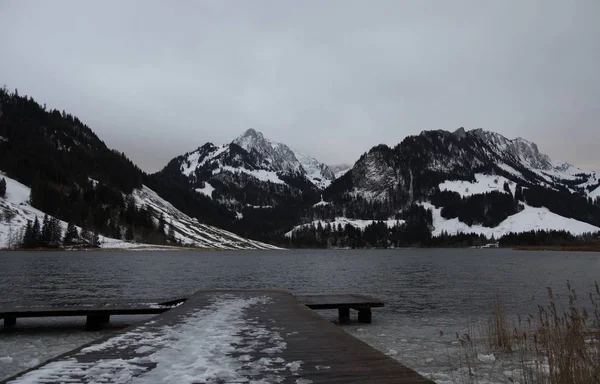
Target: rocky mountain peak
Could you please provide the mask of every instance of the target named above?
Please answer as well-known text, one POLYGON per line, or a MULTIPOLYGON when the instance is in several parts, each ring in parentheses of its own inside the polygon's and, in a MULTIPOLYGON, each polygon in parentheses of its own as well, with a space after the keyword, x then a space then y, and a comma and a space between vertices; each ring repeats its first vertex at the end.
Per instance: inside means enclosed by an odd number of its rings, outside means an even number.
POLYGON ((267 145, 267 144, 271 144, 269 140, 265 139, 264 135, 252 128, 250 128, 241 135, 234 140, 233 139, 233 143, 239 146, 249 152, 254 148, 259 147, 263 147, 267 145))
POLYGON ((260 166, 276 172, 293 173, 304 173, 303 167, 296 157, 294 153, 290 148, 283 144, 273 142, 267 138, 260 132, 253 129, 249 129, 231 143, 238 145, 249 153, 256 157, 260 166))

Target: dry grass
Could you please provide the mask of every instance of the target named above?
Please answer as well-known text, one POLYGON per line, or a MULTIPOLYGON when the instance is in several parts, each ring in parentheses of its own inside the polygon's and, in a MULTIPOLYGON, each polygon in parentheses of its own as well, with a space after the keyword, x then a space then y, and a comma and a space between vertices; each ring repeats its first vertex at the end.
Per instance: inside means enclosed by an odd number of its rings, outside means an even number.
POLYGON ((499 290, 497 290, 494 295, 490 316, 488 323, 488 329, 487 338, 490 350, 511 351, 513 348, 513 336, 510 330, 512 329, 507 319, 506 314, 505 302, 499 290))
POLYGON ((545 307, 540 307, 537 316, 529 316, 523 321, 520 317, 513 328, 507 320, 504 300, 499 292, 495 293, 487 330, 483 338, 490 350, 517 361, 521 376, 519 382, 530 384, 600 384, 600 287, 595 283, 595 292, 590 293, 588 307, 580 305, 577 294, 568 281, 568 305, 563 309, 558 309, 556 297, 548 287, 548 296, 549 304, 545 307))

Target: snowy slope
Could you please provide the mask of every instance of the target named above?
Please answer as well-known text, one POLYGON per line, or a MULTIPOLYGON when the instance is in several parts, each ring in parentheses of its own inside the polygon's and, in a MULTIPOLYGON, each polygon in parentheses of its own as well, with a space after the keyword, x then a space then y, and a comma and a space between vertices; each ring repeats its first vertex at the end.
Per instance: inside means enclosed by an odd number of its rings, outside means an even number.
POLYGON ((589 197, 593 199, 598 198, 600 198, 600 187, 597 187, 596 189, 589 193, 589 197))
MULTIPOLYGON (((320 223, 324 229, 329 223, 333 231, 337 231, 339 225, 341 225, 342 229, 348 224, 358 229, 363 230, 369 225, 380 221, 374 220, 369 220, 355 219, 342 217, 338 217, 334 220, 316 220, 310 223, 305 224, 296 226, 290 231, 285 234, 286 237, 290 237, 292 233, 302 228, 307 228, 312 227, 317 228, 320 223)), ((382 221, 390 228, 391 228, 397 225, 401 225, 406 222, 403 220, 394 220, 393 219, 382 221)))
POLYGON ((316 186, 322 189, 327 188, 336 177, 332 169, 328 166, 320 162, 314 158, 310 156, 300 152, 296 151, 295 154, 297 159, 298 159, 306 173, 307 178, 316 186))
POLYGON ((476 225, 470 226, 458 220, 458 218, 450 219, 446 219, 441 216, 441 208, 437 208, 428 202, 420 204, 427 209, 431 210, 433 214, 433 224, 434 228, 432 232, 433 236, 438 236, 445 232, 449 234, 467 233, 482 234, 489 238, 493 237, 497 239, 504 235, 512 232, 517 233, 526 232, 536 230, 544 230, 548 231, 557 230, 565 230, 574 235, 578 235, 591 232, 599 232, 600 228, 594 226, 587 223, 568 218, 563 217, 551 212, 545 208, 536 208, 525 205, 524 210, 507 218, 496 227, 492 228, 476 225))
POLYGON ((449 180, 439 184, 439 189, 442 191, 446 191, 457 192, 463 197, 471 196, 477 194, 483 194, 495 191, 502 193, 508 193, 503 189, 506 182, 513 196, 515 195, 516 183, 501 176, 481 174, 475 174, 476 182, 462 181, 451 181, 449 180))
POLYGON ((174 226, 176 238, 184 244, 202 248, 217 249, 280 249, 277 247, 243 238, 233 233, 211 226, 199 223, 197 219, 188 216, 177 209, 171 204, 160 197, 153 191, 144 185, 143 188, 133 192, 133 196, 138 206, 148 205, 154 210, 157 215, 163 214, 166 222, 170 223, 174 226))
POLYGON ((334 178, 336 179, 342 176, 352 168, 352 165, 346 164, 339 164, 337 165, 333 165, 329 166, 330 168, 334 173, 334 178))
MULTIPOLYGON (((171 222, 174 226, 176 238, 184 244, 202 248, 219 249, 276 249, 276 247, 242 238, 232 233, 210 226, 202 224, 179 211, 144 185, 142 189, 134 191, 133 196, 138 206, 148 205, 152 207, 158 216, 162 211, 167 223, 171 222)), ((8 247, 11 239, 15 240, 22 237, 21 233, 28 221, 34 221, 36 217, 41 220, 46 214, 34 208, 29 204, 30 188, 2 174, 7 183, 7 190, 5 198, 0 198, 0 210, 2 217, 0 224, 0 247, 8 247)), ((132 243, 121 240, 100 236, 100 247, 115 249, 173 249, 177 247, 160 246, 144 244, 132 243)), ((63 233, 67 230, 67 223, 60 221, 63 233)))
MULTIPOLYGON (((37 216, 40 221, 44 218, 45 213, 34 208, 29 204, 30 188, 2 174, 7 184, 7 189, 5 198, 0 198, 0 209, 3 220, 0 221, 0 248, 5 248, 14 243, 22 238, 22 233, 28 221, 34 221, 37 216)), ((159 248, 163 248, 167 249, 173 247, 160 247, 153 245, 129 243, 121 240, 100 236, 100 248, 138 249, 159 248)), ((63 233, 66 231, 67 226, 66 222, 60 221, 63 233)))

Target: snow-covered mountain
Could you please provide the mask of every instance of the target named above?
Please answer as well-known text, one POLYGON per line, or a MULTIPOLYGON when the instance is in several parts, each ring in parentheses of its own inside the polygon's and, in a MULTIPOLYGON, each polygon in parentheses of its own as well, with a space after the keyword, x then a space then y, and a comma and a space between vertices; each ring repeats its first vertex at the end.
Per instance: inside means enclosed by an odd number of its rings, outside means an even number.
POLYGON ((600 201, 593 202, 600 196, 600 173, 583 170, 564 162, 554 160, 540 152, 536 144, 521 138, 509 139, 499 134, 478 129, 467 131, 461 128, 454 132, 442 131, 424 131, 420 135, 408 137, 394 148, 383 145, 376 146, 362 156, 349 171, 334 181, 323 193, 327 204, 315 209, 323 211, 328 220, 341 220, 371 219, 375 216, 392 218, 403 215, 403 210, 415 203, 428 209, 433 213, 433 223, 429 224, 432 234, 467 232, 498 236, 512 230, 519 232, 542 229, 551 230, 564 229, 575 234, 596 230, 600 225, 600 201))
MULTIPOLYGON (((182 245, 208 249, 276 249, 277 247, 243 238, 230 232, 211 226, 202 224, 178 210, 147 187, 143 187, 134 191, 131 195, 138 207, 152 207, 153 219, 157 224, 160 216, 168 223, 173 226, 175 239, 182 245)), ((33 222, 36 217, 41 221, 46 214, 30 205, 30 199, 31 189, 1 173, 7 184, 5 197, 0 197, 0 210, 3 219, 0 223, 0 249, 15 246, 22 240, 25 227, 28 221, 33 222)), ((100 248, 117 249, 155 249, 168 250, 177 248, 170 246, 160 246, 126 241, 100 235, 99 244, 100 248)), ((62 232, 66 231, 68 223, 60 221, 62 232)), ((77 227, 81 233, 81 228, 77 227)))
POLYGON ((408 137, 394 148, 383 145, 376 146, 362 156, 345 177, 352 183, 336 183, 352 187, 345 190, 333 189, 342 193, 349 193, 367 198, 384 200, 389 198, 396 192, 406 195, 409 200, 418 195, 426 194, 432 186, 422 181, 423 177, 431 177, 442 181, 449 178, 467 179, 472 178, 475 173, 492 173, 506 176, 516 182, 541 186, 556 190, 563 187, 574 193, 578 192, 588 196, 595 196, 600 186, 600 173, 585 171, 567 163, 553 160, 539 151, 537 145, 522 138, 508 139, 499 134, 478 129, 466 131, 462 128, 454 132, 440 131, 424 131, 420 135, 408 137))
POLYGON ((336 177, 331 168, 308 155, 294 151, 284 144, 275 142, 253 129, 249 129, 228 144, 218 145, 207 143, 195 150, 172 159, 165 168, 150 177, 161 182, 179 186, 193 192, 209 211, 214 212, 214 221, 248 237, 258 236, 269 241, 272 237, 281 242, 284 232, 289 226, 297 223, 305 207, 312 206, 320 200, 321 193, 336 177), (208 205, 207 199, 212 204, 212 208, 208 205))
POLYGON ((290 198, 295 199, 304 194, 310 199, 316 199, 320 190, 326 188, 335 178, 334 172, 326 165, 307 155, 294 152, 285 144, 273 142, 254 129, 249 129, 230 143, 218 146, 208 142, 196 150, 173 159, 158 175, 163 178, 178 179, 181 183, 188 184, 192 190, 214 199, 218 203, 226 206, 243 216, 242 210, 246 207, 273 207, 281 204, 290 198))
POLYGON ((262 133, 253 129, 249 129, 231 143, 236 144, 252 155, 255 160, 257 166, 277 172, 292 173, 303 173, 302 165, 298 160, 294 152, 287 146, 281 143, 276 143, 264 137, 262 133))

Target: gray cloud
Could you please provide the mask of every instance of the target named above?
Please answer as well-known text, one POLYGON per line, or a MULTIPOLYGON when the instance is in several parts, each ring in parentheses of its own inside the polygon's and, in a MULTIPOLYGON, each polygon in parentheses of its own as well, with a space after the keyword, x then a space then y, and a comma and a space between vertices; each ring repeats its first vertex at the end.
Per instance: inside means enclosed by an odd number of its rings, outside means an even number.
POLYGON ((145 170, 156 171, 173 157, 208 142, 227 143, 249 127, 329 163, 352 162, 377 143, 396 144, 406 136, 427 129, 485 128, 512 137, 521 136, 537 143, 549 156, 600 171, 600 128, 600 76, 596 75, 600 64, 599 24, 600 4, 597 0, 465 1, 274 1, 153 1, 105 2, 8 0, 0 2, 0 83, 30 95, 47 106, 72 112, 94 129, 111 147, 124 151, 145 170))

